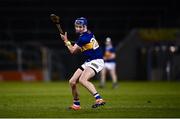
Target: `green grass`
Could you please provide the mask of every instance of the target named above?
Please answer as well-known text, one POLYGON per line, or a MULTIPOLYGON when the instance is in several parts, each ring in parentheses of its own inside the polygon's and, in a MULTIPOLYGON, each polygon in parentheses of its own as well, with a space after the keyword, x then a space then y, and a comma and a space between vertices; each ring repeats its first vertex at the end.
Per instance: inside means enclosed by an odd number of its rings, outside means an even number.
MULTIPOLYGON (((94 102, 94 98, 90 94, 89 92, 80 85, 78 85, 80 89, 80 94, 81 104, 82 110, 77 111, 67 110, 67 107, 71 105, 72 103, 71 91, 68 82, 41 83, 32 83, 4 82, 0 82, 0 117, 33 117, 40 118, 63 117, 68 117, 72 118, 81 117, 88 118, 97 117, 95 118, 104 117, 140 117, 180 117, 180 82, 120 82, 120 86, 116 89, 111 89, 111 82, 107 82, 106 88, 102 89, 97 88, 99 92, 107 102, 107 103, 104 107, 96 109, 92 109, 91 106, 94 102)), ((94 82, 97 87, 99 85, 95 82, 94 82)))

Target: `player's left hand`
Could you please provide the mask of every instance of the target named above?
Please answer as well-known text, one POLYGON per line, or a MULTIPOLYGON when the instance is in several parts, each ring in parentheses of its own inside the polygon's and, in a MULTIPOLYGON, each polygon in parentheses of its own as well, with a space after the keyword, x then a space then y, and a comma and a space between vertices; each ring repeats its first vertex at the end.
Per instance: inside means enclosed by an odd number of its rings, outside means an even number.
POLYGON ((68 41, 67 34, 67 32, 64 33, 66 34, 60 34, 61 38, 64 42, 67 41, 68 41))

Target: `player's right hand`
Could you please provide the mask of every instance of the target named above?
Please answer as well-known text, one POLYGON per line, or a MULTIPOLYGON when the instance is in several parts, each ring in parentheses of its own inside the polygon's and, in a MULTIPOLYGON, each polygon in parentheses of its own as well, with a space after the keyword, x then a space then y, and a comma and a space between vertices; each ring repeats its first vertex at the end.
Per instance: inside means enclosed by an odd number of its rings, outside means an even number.
POLYGON ((64 42, 68 41, 67 34, 67 32, 64 33, 66 34, 60 34, 61 38, 64 42))

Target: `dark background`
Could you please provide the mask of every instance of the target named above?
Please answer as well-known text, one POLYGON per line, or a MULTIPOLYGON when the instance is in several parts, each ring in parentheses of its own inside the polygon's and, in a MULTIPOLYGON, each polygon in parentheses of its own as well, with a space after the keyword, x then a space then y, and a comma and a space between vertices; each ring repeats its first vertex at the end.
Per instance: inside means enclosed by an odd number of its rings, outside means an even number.
MULTIPOLYGON (((154 68, 148 69, 149 65, 154 66, 150 62, 154 60, 154 56, 150 57, 146 54, 139 54, 144 47, 148 52, 156 47, 156 45, 161 49, 163 45, 167 46, 166 50, 173 44, 169 43, 159 43, 154 46, 148 43, 146 45, 139 42, 133 33, 133 29, 138 29, 142 28, 149 29, 153 28, 156 29, 176 29, 180 27, 179 4, 178 0, 113 0, 109 1, 95 0, 91 0, 87 1, 83 0, 78 1, 76 0, 0 0, 0 43, 1 47, 0 70, 22 70, 31 69, 39 67, 43 67, 42 58, 42 47, 47 47, 49 56, 48 66, 54 77, 59 79, 68 78, 82 62, 78 55, 75 57, 70 55, 63 43, 60 39, 58 31, 56 27, 52 22, 49 17, 52 13, 60 16, 60 20, 63 30, 68 32, 68 37, 70 40, 74 40, 78 37, 74 32, 74 22, 77 17, 86 17, 88 21, 88 28, 95 34, 96 38, 103 47, 104 41, 107 36, 111 37, 113 41, 113 44, 119 48, 117 52, 117 62, 118 66, 117 68, 120 79, 148 79, 148 75, 152 73, 154 68), (19 47, 22 54, 22 66, 18 65, 18 58, 19 47), (124 49, 120 49, 121 41, 124 41, 124 49), (128 36, 132 40, 128 43, 128 36)), ((166 68, 157 67, 154 72, 161 76, 160 72, 166 68)), ((179 74, 180 68, 180 63, 177 68, 175 67, 174 69, 178 75, 179 74)), ((174 64, 174 66, 177 66, 180 57, 178 55, 174 64)), ((162 62, 162 60, 158 58, 157 62, 162 62)), ((165 60, 163 67, 167 65, 165 60)), ((161 58, 161 53, 157 55, 161 58)), ((180 76, 175 76, 179 79, 180 76)))
POLYGON ((0 16, 1 14, 0 23, 0 41, 8 41, 21 42, 34 41, 43 43, 52 42, 56 42, 59 36, 58 35, 57 30, 50 20, 48 16, 52 13, 59 15, 61 18, 61 22, 63 29, 69 33, 70 40, 75 38, 73 26, 74 20, 78 17, 82 16, 87 18, 89 25, 88 25, 90 30, 95 33, 96 37, 101 41, 105 39, 105 37, 110 36, 116 42, 113 44, 122 40, 129 31, 133 28, 143 28, 141 27, 150 28, 165 28, 176 27, 180 25, 180 17, 178 11, 178 0, 134 0, 122 0, 104 1, 94 0, 88 1, 82 0, 78 1, 74 0, 39 0, 0 0, 0 16))

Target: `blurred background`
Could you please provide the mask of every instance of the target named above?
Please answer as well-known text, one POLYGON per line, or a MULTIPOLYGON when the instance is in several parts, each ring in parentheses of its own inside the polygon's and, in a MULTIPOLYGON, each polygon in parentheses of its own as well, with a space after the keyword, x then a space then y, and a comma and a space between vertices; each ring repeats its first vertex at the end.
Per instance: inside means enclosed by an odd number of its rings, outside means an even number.
POLYGON ((167 81, 172 80, 180 80, 180 28, 179 30, 180 22, 178 0, 148 0, 144 1, 140 0, 103 1, 93 0, 89 1, 51 0, 0 0, 0 77, 0 81, 13 81, 17 80, 24 81, 54 81, 67 80, 82 62, 82 58, 80 54, 72 56, 68 51, 60 39, 58 31, 55 25, 51 21, 49 15, 53 13, 60 16, 61 27, 68 32, 69 39, 74 40, 78 37, 77 36, 74 31, 74 20, 77 18, 82 16, 88 18, 88 27, 95 35, 100 44, 104 47, 105 37, 111 37, 117 53, 117 72, 119 80, 163 80, 167 81))

